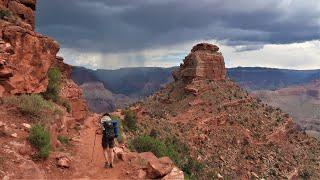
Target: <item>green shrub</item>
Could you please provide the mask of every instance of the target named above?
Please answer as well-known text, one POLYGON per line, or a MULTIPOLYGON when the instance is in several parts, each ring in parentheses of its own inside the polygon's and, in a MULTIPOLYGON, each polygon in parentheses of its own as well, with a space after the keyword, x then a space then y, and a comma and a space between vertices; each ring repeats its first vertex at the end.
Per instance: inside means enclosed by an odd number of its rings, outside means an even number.
POLYGON ((46 99, 50 99, 54 101, 54 102, 58 102, 59 100, 59 94, 60 90, 61 82, 62 75, 59 69, 57 68, 51 68, 48 73, 48 77, 49 81, 48 86, 46 91, 43 95, 46 99))
POLYGON ((0 19, 4 19, 4 17, 10 17, 11 15, 10 11, 8 10, 0 10, 0 19))
POLYGON ((57 138, 62 144, 69 145, 70 143, 70 139, 66 136, 59 135, 57 138))
POLYGON ((166 147, 164 143, 156 139, 149 136, 140 136, 135 138, 129 142, 129 148, 134 151, 141 152, 151 152, 157 156, 158 157, 162 157, 166 155, 166 151, 167 151, 166 147))
POLYGON ((32 126, 30 132, 28 140, 34 147, 38 149, 38 153, 36 155, 37 158, 42 158, 40 159, 46 158, 48 157, 51 149, 50 144, 50 134, 48 130, 43 126, 39 124, 37 124, 32 126))
POLYGON ((137 127, 137 118, 136 113, 130 110, 128 110, 124 112, 125 116, 123 124, 124 125, 124 129, 127 131, 136 131, 137 127))

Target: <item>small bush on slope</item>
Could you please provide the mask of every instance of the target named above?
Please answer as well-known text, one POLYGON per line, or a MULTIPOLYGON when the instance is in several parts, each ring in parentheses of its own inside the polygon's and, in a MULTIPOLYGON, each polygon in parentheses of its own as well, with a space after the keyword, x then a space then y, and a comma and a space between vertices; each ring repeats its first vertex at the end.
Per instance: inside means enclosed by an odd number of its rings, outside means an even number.
POLYGON ((48 73, 48 77, 49 81, 48 86, 46 91, 43 95, 46 99, 50 99, 54 101, 54 102, 58 102, 59 100, 59 94, 60 90, 61 82, 62 75, 59 69, 57 68, 51 68, 48 73))
POLYGON ((48 157, 50 153, 51 148, 50 145, 50 134, 48 130, 43 126, 39 124, 37 124, 32 126, 30 132, 28 140, 34 147, 38 149, 38 152, 35 156, 35 158, 39 158, 44 159, 48 157))

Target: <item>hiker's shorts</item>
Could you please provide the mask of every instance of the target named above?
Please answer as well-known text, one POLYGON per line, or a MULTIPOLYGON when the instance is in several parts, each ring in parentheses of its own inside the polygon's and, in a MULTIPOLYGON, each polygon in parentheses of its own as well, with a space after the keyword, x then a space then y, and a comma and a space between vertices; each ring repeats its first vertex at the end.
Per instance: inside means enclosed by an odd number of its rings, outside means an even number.
POLYGON ((115 146, 115 142, 114 138, 111 138, 109 139, 104 136, 102 138, 102 145, 103 149, 110 148, 114 148, 115 146))

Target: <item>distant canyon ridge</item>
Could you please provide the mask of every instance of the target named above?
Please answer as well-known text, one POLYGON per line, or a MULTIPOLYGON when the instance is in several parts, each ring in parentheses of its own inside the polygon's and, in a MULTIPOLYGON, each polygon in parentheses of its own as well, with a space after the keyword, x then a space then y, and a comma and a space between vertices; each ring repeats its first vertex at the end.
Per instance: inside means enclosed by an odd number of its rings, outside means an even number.
MULTIPOLYGON (((311 134, 319 138, 320 132, 320 70, 297 70, 281 69, 258 67, 239 67, 227 69, 227 76, 252 95, 259 98, 265 103, 282 109, 286 112, 290 114, 299 125, 311 134)), ((72 78, 84 91, 84 96, 91 110, 98 113, 101 113, 106 111, 110 112, 119 108, 123 108, 148 96, 154 93, 173 80, 172 73, 178 67, 166 68, 149 67, 133 68, 124 68, 116 70, 92 70, 81 67, 73 67, 72 78)))

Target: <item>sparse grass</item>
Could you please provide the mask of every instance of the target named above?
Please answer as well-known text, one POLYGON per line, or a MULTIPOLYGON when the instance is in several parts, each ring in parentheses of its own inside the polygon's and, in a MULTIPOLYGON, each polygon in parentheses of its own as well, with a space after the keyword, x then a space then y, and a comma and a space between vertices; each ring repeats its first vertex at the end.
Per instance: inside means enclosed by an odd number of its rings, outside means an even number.
POLYGON ((57 138, 61 143, 65 145, 69 145, 70 143, 70 138, 66 136, 59 135, 57 138))
POLYGON ((26 115, 30 115, 36 117, 41 117, 43 113, 43 110, 47 109, 51 109, 53 106, 52 104, 42 98, 41 96, 37 95, 24 95, 20 97, 20 102, 19 106, 18 106, 22 114, 26 115))
POLYGON ((39 159, 45 159, 49 156, 51 148, 50 145, 50 134, 48 130, 43 126, 39 124, 36 124, 31 127, 30 133, 28 139, 31 144, 36 148, 38 149, 38 153, 36 154, 35 154, 34 158, 39 159))
POLYGON ((63 114, 63 112, 59 109, 54 106, 54 104, 42 98, 42 96, 35 94, 30 95, 13 96, 5 98, 4 99, 4 104, 9 105, 16 106, 22 115, 27 116, 33 119, 34 120, 49 122, 55 119, 58 115, 60 118, 63 114))

